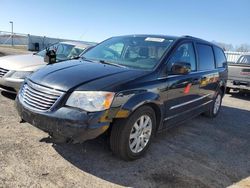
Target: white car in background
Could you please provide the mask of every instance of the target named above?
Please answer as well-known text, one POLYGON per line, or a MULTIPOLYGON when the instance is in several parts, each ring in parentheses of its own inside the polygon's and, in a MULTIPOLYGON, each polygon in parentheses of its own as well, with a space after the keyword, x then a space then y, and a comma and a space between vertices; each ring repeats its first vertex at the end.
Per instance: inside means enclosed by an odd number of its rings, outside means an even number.
MULTIPOLYGON (((19 90, 22 83, 26 77, 39 69, 47 65, 48 63, 44 61, 44 57, 46 54, 46 49, 34 54, 16 55, 6 56, 0 58, 0 91, 4 91, 10 93, 16 94, 19 90)), ((56 62, 64 61, 78 57, 88 48, 92 45, 80 42, 60 42, 53 45, 48 49, 52 49, 56 51, 56 62)))

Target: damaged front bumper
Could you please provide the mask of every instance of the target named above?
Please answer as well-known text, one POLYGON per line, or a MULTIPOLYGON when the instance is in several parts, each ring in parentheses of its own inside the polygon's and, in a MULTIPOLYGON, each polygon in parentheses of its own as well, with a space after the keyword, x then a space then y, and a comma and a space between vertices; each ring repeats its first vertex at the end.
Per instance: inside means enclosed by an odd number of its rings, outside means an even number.
POLYGON ((63 138, 66 140, 71 140, 75 143, 81 143, 87 140, 95 138, 105 132, 109 127, 110 123, 101 121, 105 115, 105 111, 101 112, 89 113, 74 108, 68 107, 62 107, 57 110, 48 112, 39 112, 29 109, 20 103, 18 96, 16 99, 16 107, 18 112, 20 116, 23 120, 40 129, 48 133, 53 136, 63 138))

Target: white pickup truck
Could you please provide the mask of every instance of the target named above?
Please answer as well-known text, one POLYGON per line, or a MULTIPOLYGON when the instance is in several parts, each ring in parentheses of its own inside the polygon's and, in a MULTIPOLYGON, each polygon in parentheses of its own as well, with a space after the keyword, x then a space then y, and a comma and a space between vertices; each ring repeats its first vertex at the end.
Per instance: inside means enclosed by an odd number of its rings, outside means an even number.
POLYGON ((250 91, 250 55, 244 55, 240 56, 236 63, 232 63, 228 64, 228 74, 227 89, 227 93, 231 92, 230 91, 230 89, 237 90, 250 91))

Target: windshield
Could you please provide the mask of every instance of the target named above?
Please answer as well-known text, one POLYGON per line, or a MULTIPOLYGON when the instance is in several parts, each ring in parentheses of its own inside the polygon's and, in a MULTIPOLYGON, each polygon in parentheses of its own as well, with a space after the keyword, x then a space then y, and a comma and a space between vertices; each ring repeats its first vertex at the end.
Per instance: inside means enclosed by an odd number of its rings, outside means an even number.
MULTIPOLYGON (((67 60, 76 57, 77 57, 86 49, 83 47, 78 46, 62 43, 58 43, 49 47, 50 50, 55 50, 56 52, 56 59, 57 63, 59 61, 67 60)), ((35 55, 38 55, 44 57, 46 53, 46 50, 42 50, 35 55)))
POLYGON ((83 55, 86 59, 102 61, 110 62, 116 64, 134 68, 150 70, 154 68, 170 45, 173 41, 173 39, 164 38, 160 37, 153 37, 131 36, 126 37, 115 37, 107 40, 101 43, 95 47, 88 51, 83 55))
POLYGON ((250 64, 250 55, 244 55, 240 57, 236 63, 239 64, 250 64))

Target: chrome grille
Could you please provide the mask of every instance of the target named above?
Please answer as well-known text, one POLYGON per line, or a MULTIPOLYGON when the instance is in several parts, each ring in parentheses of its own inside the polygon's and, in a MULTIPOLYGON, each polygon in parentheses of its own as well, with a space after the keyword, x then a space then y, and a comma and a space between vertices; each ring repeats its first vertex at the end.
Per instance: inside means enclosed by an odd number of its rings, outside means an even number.
POLYGON ((0 77, 2 77, 10 70, 4 69, 0 67, 0 77))
POLYGON ((60 91, 59 91, 35 84, 31 82, 26 82, 20 91, 19 95, 21 100, 23 104, 35 110, 42 111, 49 111, 62 95, 64 93, 60 91))

